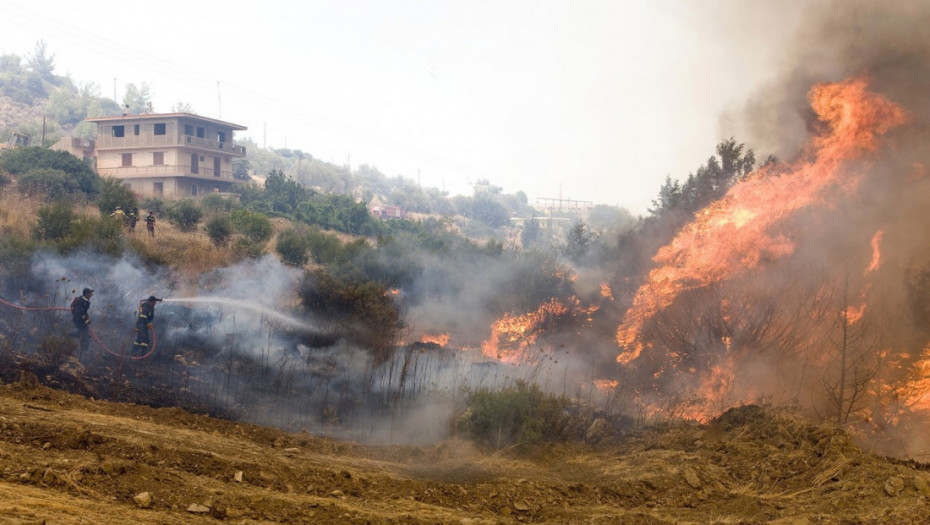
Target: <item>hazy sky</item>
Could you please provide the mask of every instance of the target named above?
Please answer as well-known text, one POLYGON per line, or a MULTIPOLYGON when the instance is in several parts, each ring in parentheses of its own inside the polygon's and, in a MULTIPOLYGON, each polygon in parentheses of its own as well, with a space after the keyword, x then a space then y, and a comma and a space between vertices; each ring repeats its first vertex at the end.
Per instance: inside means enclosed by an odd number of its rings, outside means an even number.
POLYGON ((736 112, 747 95, 776 72, 779 47, 790 38, 799 2, 724 1, 516 0, 470 1, 196 1, 83 1, 5 2, 0 23, 0 52, 29 56, 40 38, 54 55, 57 74, 68 74, 79 84, 97 83, 101 95, 122 99, 126 83, 150 84, 155 112, 167 112, 179 102, 189 103, 196 113, 248 126, 242 134, 270 147, 296 148, 328 162, 373 165, 389 176, 401 175, 454 193, 471 194, 470 183, 485 177, 509 193, 524 190, 533 205, 538 197, 559 197, 623 206, 635 214, 645 213, 667 174, 682 180, 704 163, 727 133, 719 124, 724 111, 736 112))

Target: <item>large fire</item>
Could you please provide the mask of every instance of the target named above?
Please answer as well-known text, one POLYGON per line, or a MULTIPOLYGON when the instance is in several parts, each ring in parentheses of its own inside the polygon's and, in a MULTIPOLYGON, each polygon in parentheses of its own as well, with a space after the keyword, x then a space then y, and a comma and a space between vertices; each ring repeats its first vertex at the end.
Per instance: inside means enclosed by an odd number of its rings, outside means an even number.
POLYGON ((828 132, 813 140, 804 158, 782 172, 775 173, 769 168, 760 169, 730 189, 723 198, 704 209, 667 245, 660 249, 654 258, 656 266, 634 296, 633 302, 617 331, 616 338, 621 350, 616 361, 626 365, 638 358, 645 349, 640 335, 645 323, 674 302, 683 292, 704 287, 746 274, 765 262, 780 259, 794 252, 795 244, 789 234, 779 228, 786 218, 799 211, 824 202, 828 192, 839 188, 852 192, 859 184, 860 172, 846 169, 851 161, 859 160, 876 148, 876 137, 905 122, 905 112, 882 96, 869 92, 865 79, 854 79, 847 82, 817 85, 810 91, 809 100, 820 121, 826 125, 828 132))

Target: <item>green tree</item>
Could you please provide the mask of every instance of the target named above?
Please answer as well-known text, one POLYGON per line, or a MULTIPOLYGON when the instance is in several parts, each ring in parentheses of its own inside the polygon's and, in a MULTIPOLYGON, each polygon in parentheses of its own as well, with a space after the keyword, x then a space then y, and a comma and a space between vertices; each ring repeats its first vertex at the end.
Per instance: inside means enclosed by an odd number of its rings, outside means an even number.
POLYGON ((183 199, 166 208, 166 213, 168 220, 180 230, 187 232, 193 231, 203 216, 203 212, 200 206, 192 199, 183 199))
POLYGON ((306 236, 294 228, 289 228, 279 233, 277 237, 276 246, 276 250, 284 262, 293 266, 300 267, 307 263, 310 243, 306 236))
POLYGON ((58 200, 51 205, 40 207, 37 211, 37 223, 32 232, 34 240, 57 241, 65 238, 72 234, 75 217, 71 203, 66 200, 58 200))
POLYGON ((70 177, 62 170, 47 168, 32 169, 20 176, 17 182, 17 189, 23 194, 42 198, 49 202, 65 198, 70 195, 81 194, 80 188, 75 180, 70 177))
POLYGON ((542 235, 542 229, 540 224, 535 216, 524 222, 523 228, 521 232, 521 246, 525 249, 532 249, 540 242, 542 235))
POLYGON ((213 216, 206 222, 205 227, 207 233, 213 244, 217 246, 225 246, 228 242, 233 232, 232 222, 228 214, 218 214, 213 216))
POLYGON ((589 248, 594 237, 592 233, 587 231, 585 222, 579 220, 574 223, 567 235, 566 245, 563 249, 564 255, 575 262, 579 262, 588 254, 589 248))
POLYGON ((138 206, 136 195, 124 181, 111 177, 105 177, 101 179, 100 188, 100 192, 96 200, 97 207, 101 214, 108 215, 112 213, 118 205, 127 213, 138 206))
POLYGON ((73 183, 75 183, 82 193, 90 197, 94 196, 99 192, 100 178, 89 166, 73 155, 67 152, 51 150, 40 147, 27 147, 14 149, 6 152, 0 157, 0 169, 14 175, 19 175, 31 170, 45 168, 63 171, 73 183))
POLYGON ((38 75, 41 79, 53 84, 57 84, 57 80, 54 74, 54 55, 48 55, 46 51, 46 44, 44 40, 40 40, 36 43, 34 52, 27 62, 27 68, 32 72, 38 75))
POLYGON ((471 205, 471 213, 467 216, 484 224, 490 227, 495 228, 506 226, 509 224, 510 216, 506 208, 491 196, 484 194, 479 194, 473 198, 471 205))
POLYGON ((235 210, 231 215, 231 218, 234 228, 255 243, 263 243, 268 241, 273 234, 273 228, 269 219, 266 215, 243 208, 235 210))
POLYGON ((141 114, 147 112, 150 108, 152 96, 150 91, 150 87, 148 83, 143 82, 141 86, 137 86, 133 83, 126 84, 125 93, 123 99, 123 106, 128 109, 128 114, 141 114))

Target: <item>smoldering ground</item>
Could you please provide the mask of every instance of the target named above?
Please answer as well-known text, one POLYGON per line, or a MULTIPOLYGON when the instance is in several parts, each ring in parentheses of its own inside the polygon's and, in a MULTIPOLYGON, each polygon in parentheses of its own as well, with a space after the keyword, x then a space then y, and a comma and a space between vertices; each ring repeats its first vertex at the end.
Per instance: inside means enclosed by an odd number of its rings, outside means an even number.
MULTIPOLYGON (((472 260, 453 263, 439 256, 418 252, 410 256, 421 270, 397 301, 406 318, 405 340, 384 360, 373 360, 370 352, 345 340, 345 326, 320 319, 300 307, 296 291, 304 273, 269 257, 246 261, 190 279, 163 269, 152 271, 129 255, 117 260, 86 253, 68 255, 37 254, 28 273, 6 280, 3 293, 19 304, 65 306, 86 286, 95 289, 91 310, 92 325, 106 351, 96 344, 66 371, 89 378, 85 394, 159 405, 177 405, 253 422, 368 441, 425 443, 444 437, 466 391, 482 388, 499 389, 524 381, 538 384, 553 393, 592 396, 579 382, 590 385, 592 365, 581 356, 551 342, 533 347, 523 362, 507 364, 485 357, 478 348, 493 318, 489 308, 506 300, 506 283, 524 280, 538 262, 517 266, 499 257, 477 255, 472 260), (157 303, 154 330, 155 351, 143 360, 130 349, 139 302, 152 294, 166 301, 157 303), (459 342, 447 346, 417 343, 421 331, 454 331, 459 342)), ((65 313, 59 313, 59 322, 34 331, 19 347, 33 349, 47 335, 70 335, 73 329, 65 313)), ((555 292, 547 283, 520 300, 527 306, 555 292)), ((35 314, 18 312, 20 325, 35 323, 35 314)))

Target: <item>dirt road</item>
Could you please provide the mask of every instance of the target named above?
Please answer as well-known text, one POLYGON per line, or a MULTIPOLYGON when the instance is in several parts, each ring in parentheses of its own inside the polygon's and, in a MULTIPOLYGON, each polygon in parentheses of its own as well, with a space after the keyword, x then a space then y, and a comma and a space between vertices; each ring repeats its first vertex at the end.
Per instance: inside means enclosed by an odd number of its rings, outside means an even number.
POLYGON ((448 441, 429 448, 363 446, 189 414, 184 411, 96 401, 26 382, 0 385, 0 524, 47 524, 308 523, 483 524, 534 523, 571 524, 772 523, 798 525, 820 523, 927 523, 930 519, 930 474, 920 465, 864 455, 841 431, 815 426, 753 406, 730 411, 710 426, 684 424, 652 429, 602 443, 553 446, 526 459, 507 453, 482 453, 462 441, 448 441))

